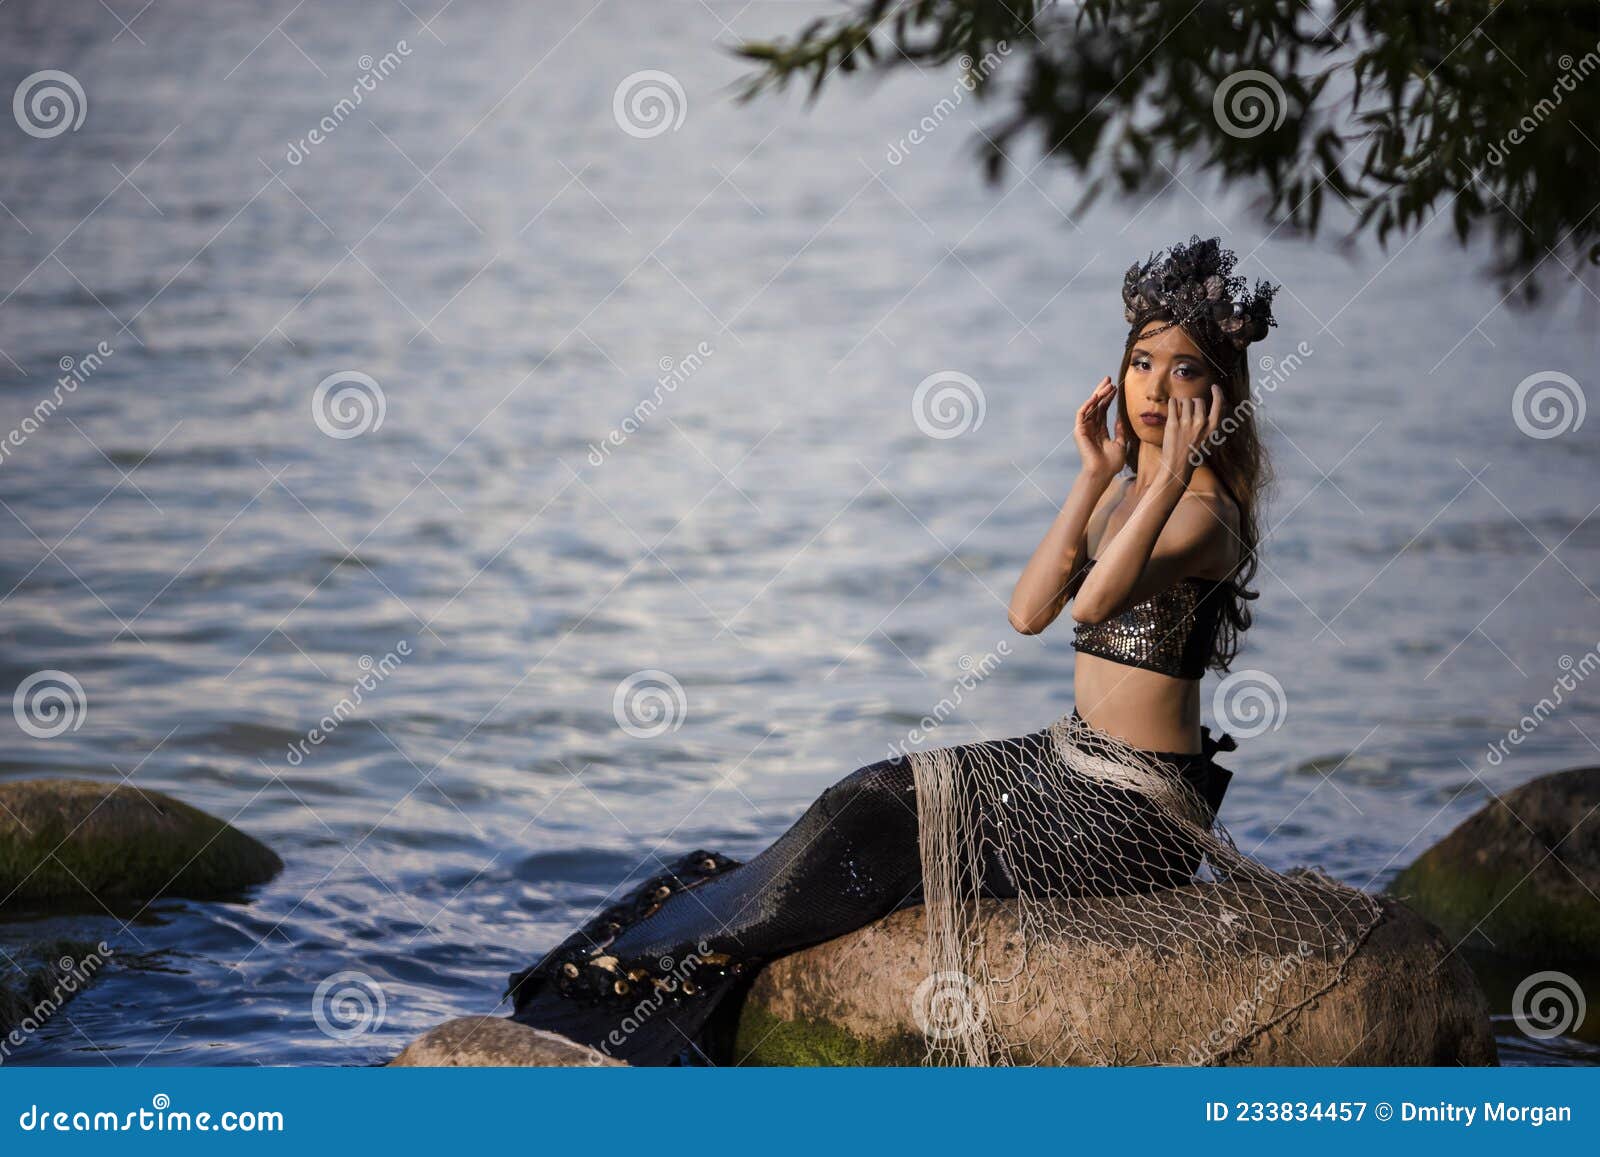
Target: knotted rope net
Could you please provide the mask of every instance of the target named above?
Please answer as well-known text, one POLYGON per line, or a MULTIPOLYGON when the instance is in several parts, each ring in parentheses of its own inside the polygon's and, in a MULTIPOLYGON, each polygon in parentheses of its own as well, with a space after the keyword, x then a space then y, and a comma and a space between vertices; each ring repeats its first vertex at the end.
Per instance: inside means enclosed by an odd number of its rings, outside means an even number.
POLYGON ((1173 767, 1093 727, 1073 713, 1048 727, 1048 742, 1021 757, 1007 745, 973 744, 913 753, 931 975, 915 996, 914 1011, 929 1040, 926 1063, 942 1065, 1224 1064, 1258 1035, 1334 987, 1383 912, 1376 898, 1313 869, 1275 870, 1240 852, 1197 789, 1173 767))

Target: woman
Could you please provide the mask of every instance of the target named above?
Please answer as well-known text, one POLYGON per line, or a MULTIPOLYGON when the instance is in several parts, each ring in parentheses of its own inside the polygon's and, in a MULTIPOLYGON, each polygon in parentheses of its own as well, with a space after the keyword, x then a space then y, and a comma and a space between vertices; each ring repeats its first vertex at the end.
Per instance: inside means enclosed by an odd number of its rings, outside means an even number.
MULTIPOLYGON (((925 904, 934 991, 917 993, 932 1060, 982 1065, 1013 1060, 1014 1005, 1049 998, 1049 957, 1061 944, 1094 938, 1120 951, 1196 936, 1237 939, 1241 923, 1251 924, 1253 951, 1313 938, 1358 944, 1373 913, 1332 882, 1282 877, 1241 856, 1213 821, 1231 775, 1210 759, 1232 739, 1211 740, 1200 724, 1199 680, 1207 668, 1227 669, 1249 620, 1246 585, 1255 568, 1258 496, 1265 474, 1250 398, 1246 348, 1269 331, 1274 288, 1233 276, 1233 254, 1197 237, 1129 269, 1122 292, 1129 332, 1117 383, 1105 377, 1076 414, 1079 477, 1017 583, 1008 612, 1012 627, 1029 635, 1045 630, 1070 602, 1076 622, 1075 710, 1031 735, 937 749, 864 766, 826 790, 782 837, 747 864, 701 850, 685 856, 591 920, 511 983, 516 1021, 556 1031, 635 1064, 721 1063, 717 1012, 765 961, 844 934, 911 902, 925 904), (1249 896, 1222 928, 1194 930, 1193 907, 1160 895, 1195 883, 1201 866, 1249 896), (980 898, 1014 898, 1027 963, 994 972, 983 945, 980 898)), ((1050 1064, 1105 1060, 1093 1026, 1063 1023, 1059 1042, 1023 1045, 1024 1059, 1050 1064)), ((1198 1057, 1216 1060, 1237 1044, 1236 1034, 1198 1057)))

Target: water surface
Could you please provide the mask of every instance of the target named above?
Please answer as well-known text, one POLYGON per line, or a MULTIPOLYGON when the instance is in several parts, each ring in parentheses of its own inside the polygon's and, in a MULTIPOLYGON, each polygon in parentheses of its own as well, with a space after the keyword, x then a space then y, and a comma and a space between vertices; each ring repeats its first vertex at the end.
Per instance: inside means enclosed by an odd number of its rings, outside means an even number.
MULTIPOLYGON (((1512 421, 1512 392, 1530 374, 1592 367, 1594 301, 1579 291, 1518 312, 1438 222, 1385 253, 1267 235, 1244 200, 1181 173, 1157 202, 1108 204, 1073 220, 1074 182, 1048 165, 993 188, 978 179, 971 98, 893 164, 889 153, 954 87, 947 74, 840 85, 809 112, 794 98, 734 106, 728 42, 805 20, 803 4, 604 3, 594 8, 457 0, 439 14, 402 5, 156 4, 125 31, 104 11, 13 2, 0 9, 0 82, 53 66, 80 78, 90 103, 83 128, 47 140, 0 133, 0 426, 18 427, 71 359, 113 352, 0 467, 6 688, 42 668, 71 672, 89 701, 82 727, 48 740, 12 733, 0 776, 122 776, 205 808, 272 844, 288 868, 244 904, 160 901, 143 910, 5 925, 6 943, 65 929, 116 945, 120 962, 14 1058, 30 1064, 356 1064, 380 1061, 440 1019, 495 1009, 504 980, 626 883, 695 846, 753 855, 833 779, 884 754, 1002 639, 1012 652, 939 731, 940 743, 1030 731, 1071 708, 1069 631, 1010 635, 1004 597, 1074 477, 1071 412, 1120 353, 1120 278, 1128 262, 1192 232, 1216 233, 1285 290, 1269 356, 1311 350, 1271 394, 1266 432, 1278 474, 1256 619, 1242 662, 1284 688, 1283 726, 1240 744, 1225 817, 1240 844, 1279 867, 1307 862, 1374 889, 1496 793, 1549 770, 1594 762, 1600 719, 1586 687, 1497 766, 1486 752, 1600 637, 1595 425, 1537 440, 1512 421), (650 138, 625 134, 612 113, 618 83, 646 68, 671 72, 687 101, 681 127, 650 138), (370 375, 386 399, 382 424, 353 439, 327 437, 312 418, 317 383, 342 370, 370 375), (957 438, 929 438, 912 418, 917 384, 943 370, 967 374, 984 392, 983 422, 957 438), (676 728, 642 739, 619 728, 612 705, 619 682, 655 668, 679 681, 686 707, 676 728), (385 998, 374 1032, 329 1036, 312 1015, 318 983, 347 970, 370 976, 385 998), (378 59, 406 42, 402 63, 294 164, 289 154, 378 59), (402 659, 309 755, 294 748, 388 654, 402 659), (643 397, 661 405, 623 434, 643 397)), ((1592 1046, 1521 1043, 1509 1061, 1592 1061, 1592 1046)))

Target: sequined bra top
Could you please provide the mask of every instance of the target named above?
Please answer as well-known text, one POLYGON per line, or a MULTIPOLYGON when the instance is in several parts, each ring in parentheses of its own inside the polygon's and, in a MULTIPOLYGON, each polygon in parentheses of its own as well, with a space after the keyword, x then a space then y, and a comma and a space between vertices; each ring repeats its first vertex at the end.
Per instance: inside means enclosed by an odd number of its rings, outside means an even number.
MULTIPOLYGON (((1119 663, 1185 679, 1200 679, 1205 672, 1224 603, 1217 589, 1226 585, 1226 581, 1190 577, 1100 623, 1078 625, 1074 634, 1074 648, 1079 651, 1119 663)), ((1086 563, 1085 574, 1095 561, 1086 563)))

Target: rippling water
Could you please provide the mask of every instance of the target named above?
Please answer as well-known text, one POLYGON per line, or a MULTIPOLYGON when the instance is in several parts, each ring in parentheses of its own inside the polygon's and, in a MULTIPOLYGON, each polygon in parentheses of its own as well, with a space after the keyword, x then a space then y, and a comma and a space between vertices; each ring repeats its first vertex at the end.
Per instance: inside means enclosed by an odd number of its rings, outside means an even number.
MULTIPOLYGON (((1287 290, 1269 354, 1313 350, 1270 396, 1267 432, 1280 477, 1246 665, 1283 685, 1287 722, 1241 745, 1225 817, 1241 844, 1279 866, 1308 861, 1375 889, 1497 791, 1549 770, 1594 762, 1600 718, 1586 689, 1496 767, 1485 752, 1597 639, 1596 423, 1537 440, 1513 422, 1512 391, 1536 371, 1585 374, 1594 361, 1593 301, 1563 292, 1534 314, 1513 309, 1439 223, 1385 253, 1266 236, 1243 200, 1181 173, 1156 204, 1110 204, 1072 221, 1073 182, 1048 166, 996 189, 977 177, 971 97, 909 149, 906 134, 955 88, 948 74, 839 85, 811 111, 792 98, 733 105, 731 40, 796 25, 812 12, 802 4, 527 5, 504 0, 405 5, 155 4, 125 31, 107 11, 13 2, 0 9, 0 89, 43 67, 70 71, 88 100, 81 129, 38 140, 0 125, 0 426, 17 429, 61 372, 106 343, 104 362, 0 466, 7 688, 41 668, 71 672, 88 697, 82 727, 46 741, 13 730, 0 776, 125 775, 225 817, 274 846, 288 869, 245 905, 160 901, 131 922, 104 913, 0 926, 7 943, 63 928, 115 944, 121 962, 16 1056, 34 1064, 370 1063, 442 1018, 494 1009, 504 979, 630 879, 692 846, 753 855, 834 778, 883 754, 1005 638, 1013 652, 938 733, 941 743, 1032 730, 1071 707, 1070 632, 1009 636, 1003 599, 1075 473, 1070 412, 1120 353, 1120 272, 1132 258, 1193 232, 1216 233, 1287 290), (912 419, 912 391, 940 370, 967 373, 984 391, 982 423, 956 438, 928 438, 912 419), (370 375, 384 394, 383 422, 357 438, 328 437, 312 418, 317 383, 342 370, 370 375), (667 70, 684 89, 682 126, 652 137, 620 130, 612 97, 624 76, 667 70), (311 1013, 318 983, 353 969, 382 986, 382 1023, 349 1038, 323 1032, 311 1013), (655 668, 682 685, 676 728, 639 739, 613 718, 618 683, 655 668), (292 747, 391 652, 400 660, 326 740, 293 762, 292 747), (333 114, 366 65, 392 51, 398 63, 347 118, 333 114), (329 115, 337 127, 291 160, 291 146, 329 115), (623 433, 638 401, 659 392, 660 408, 623 433)), ((1574 1041, 1512 1050, 1508 1060, 1581 1062, 1593 1049, 1574 1041)))

